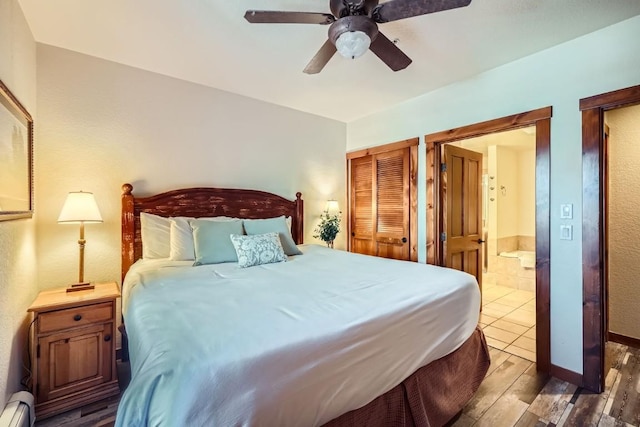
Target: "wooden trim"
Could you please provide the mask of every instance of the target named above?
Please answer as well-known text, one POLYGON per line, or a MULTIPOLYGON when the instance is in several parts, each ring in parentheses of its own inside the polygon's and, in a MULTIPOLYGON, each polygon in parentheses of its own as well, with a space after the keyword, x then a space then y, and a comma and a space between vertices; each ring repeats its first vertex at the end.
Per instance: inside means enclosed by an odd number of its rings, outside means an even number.
POLYGON ((430 134, 425 136, 425 141, 436 141, 440 144, 448 142, 480 136, 507 130, 511 130, 536 124, 539 120, 550 119, 552 116, 552 107, 549 106, 535 110, 479 123, 430 134))
POLYGON ((346 241, 346 248, 348 252, 352 251, 351 244, 351 236, 352 232, 351 228, 351 202, 350 204, 351 196, 351 183, 350 166, 350 162, 347 158, 345 161, 346 173, 346 198, 345 196, 346 204, 346 221, 342 220, 346 223, 346 234, 347 232, 346 241))
POLYGON ((536 191, 536 337, 537 369, 541 372, 549 372, 551 364, 550 355, 550 336, 551 332, 550 319, 550 218, 551 214, 550 205, 550 164, 551 118, 545 118, 536 122, 536 170, 535 175, 536 191))
POLYGON ((604 123, 603 147, 602 149, 603 161, 603 204, 604 208, 603 222, 604 229, 603 242, 603 302, 604 300, 603 309, 605 342, 609 340, 609 309, 608 305, 609 297, 609 222, 609 192, 609 138, 610 130, 608 124, 604 123))
POLYGON ((608 110, 636 104, 640 103, 640 85, 618 90, 586 98, 580 100, 579 105, 580 111, 597 108, 604 110, 608 110))
POLYGON ((369 155, 378 154, 399 149, 415 146, 419 145, 419 138, 414 138, 378 146, 362 149, 356 151, 348 152, 346 155, 347 160, 362 157, 369 155))
POLYGON ((553 107, 544 107, 536 110, 432 134, 425 136, 427 167, 427 263, 438 265, 443 262, 444 250, 439 243, 439 235, 443 225, 440 220, 443 208, 440 199, 440 166, 441 158, 440 147, 446 143, 532 125, 536 125, 536 326, 536 338, 537 368, 539 372, 547 372, 551 369, 550 354, 550 137, 550 125, 553 107))
POLYGON ((411 145, 410 152, 410 189, 409 187, 410 194, 409 219, 410 217, 409 229, 410 251, 410 260, 416 262, 418 261, 418 224, 417 218, 418 206, 418 145, 411 145))
POLYGON ((583 176, 582 213, 583 311, 583 353, 584 387, 595 392, 604 391, 604 357, 605 340, 604 316, 605 310, 604 261, 605 242, 603 189, 605 176, 604 169, 604 140, 603 136, 604 122, 604 111, 636 104, 640 104, 640 85, 614 91, 583 99, 579 103, 582 114, 582 166, 583 176))
POLYGON ((603 255, 602 234, 603 230, 602 189, 603 160, 602 156, 603 110, 597 108, 582 111, 583 154, 582 159, 583 183, 582 253, 583 275, 583 347, 584 387, 595 392, 600 392, 604 390, 604 336, 603 307, 604 303, 602 282, 603 278, 603 255))
POLYGON ((426 150, 426 154, 427 178, 426 182, 427 202, 427 247, 426 245, 427 256, 426 263, 436 265, 441 256, 438 249, 437 222, 436 213, 438 205, 436 198, 436 190, 440 185, 439 179, 440 175, 439 171, 436 167, 436 142, 432 140, 427 140, 425 136, 426 150))
POLYGON ((549 374, 561 380, 566 381, 570 383, 578 386, 582 386, 583 382, 583 375, 573 371, 552 364, 550 365, 549 374))
POLYGON ((627 336, 615 333, 609 331, 608 334, 609 340, 617 343, 629 346, 635 348, 640 348, 640 339, 627 336))

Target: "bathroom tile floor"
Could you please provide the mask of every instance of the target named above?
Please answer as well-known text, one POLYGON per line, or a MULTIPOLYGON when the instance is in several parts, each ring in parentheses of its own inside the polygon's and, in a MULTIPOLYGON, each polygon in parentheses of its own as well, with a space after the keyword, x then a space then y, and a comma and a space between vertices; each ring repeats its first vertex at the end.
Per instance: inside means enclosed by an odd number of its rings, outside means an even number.
POLYGON ((490 283, 483 283, 482 300, 482 310, 479 323, 483 330, 489 346, 534 362, 536 361, 535 323, 536 319, 535 308, 535 293, 508 287, 500 286, 490 283))

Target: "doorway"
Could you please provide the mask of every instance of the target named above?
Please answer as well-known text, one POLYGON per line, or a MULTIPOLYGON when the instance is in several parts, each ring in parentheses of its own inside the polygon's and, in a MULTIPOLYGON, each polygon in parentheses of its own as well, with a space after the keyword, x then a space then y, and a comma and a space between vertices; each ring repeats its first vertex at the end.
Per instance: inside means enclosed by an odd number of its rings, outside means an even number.
POLYGON ((583 247, 582 255, 583 265, 583 387, 596 392, 602 392, 604 388, 604 374, 606 329, 606 315, 607 299, 605 287, 607 251, 606 242, 607 233, 605 219, 606 212, 605 201, 607 176, 606 172, 605 129, 605 112, 640 104, 640 85, 579 100, 582 113, 583 145, 582 167, 583 171, 583 221, 582 225, 583 247))
POLYGON ((447 246, 440 243, 440 239, 444 230, 443 213, 446 208, 442 206, 439 196, 443 184, 440 169, 442 161, 442 145, 476 137, 529 127, 535 128, 535 299, 535 352, 538 372, 549 372, 563 379, 567 379, 566 373, 555 369, 551 372, 552 368, 550 361, 550 298, 549 287, 550 265, 549 254, 550 190, 549 186, 550 144, 550 122, 553 108, 548 107, 523 113, 424 136, 427 149, 427 263, 442 265, 446 257, 447 246))
POLYGON ((446 246, 445 266, 476 274, 482 295, 482 310, 480 322, 489 346, 536 363, 535 242, 535 180, 536 144, 535 125, 447 143, 441 145, 441 157, 446 170, 442 172, 440 202, 445 208, 442 213, 446 226, 441 244, 446 246), (467 176, 457 173, 467 161, 467 176), (479 266, 462 266, 465 261, 479 262, 479 266), (469 245, 466 254, 459 249, 469 245), (466 188, 459 184, 469 179, 466 188), (465 207, 476 207, 465 213, 465 207), (465 192, 475 196, 467 199, 465 192), (460 232, 466 227, 469 233, 460 232))

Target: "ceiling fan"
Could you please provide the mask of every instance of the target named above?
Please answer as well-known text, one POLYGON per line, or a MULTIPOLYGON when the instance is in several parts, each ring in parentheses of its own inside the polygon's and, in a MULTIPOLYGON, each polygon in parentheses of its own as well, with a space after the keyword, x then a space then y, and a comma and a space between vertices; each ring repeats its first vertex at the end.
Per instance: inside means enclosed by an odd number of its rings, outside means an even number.
POLYGON ((396 46, 396 45, 378 30, 378 24, 451 9, 468 6, 472 0, 391 0, 385 3, 379 4, 379 0, 329 0, 331 13, 247 10, 244 18, 251 23, 289 23, 329 25, 328 39, 304 69, 306 74, 315 74, 320 72, 337 51, 345 57, 354 59, 362 55, 369 49, 394 71, 403 70, 413 61, 396 46))

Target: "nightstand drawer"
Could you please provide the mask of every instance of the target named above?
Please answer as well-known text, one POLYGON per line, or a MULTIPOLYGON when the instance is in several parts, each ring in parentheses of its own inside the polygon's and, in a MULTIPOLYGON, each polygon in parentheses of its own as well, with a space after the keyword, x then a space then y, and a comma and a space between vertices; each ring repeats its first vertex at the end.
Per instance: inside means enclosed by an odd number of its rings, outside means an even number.
POLYGON ((38 332, 43 333, 70 328, 86 325, 109 321, 113 318, 113 305, 110 301, 106 303, 97 304, 81 307, 77 307, 50 312, 40 314, 38 321, 38 332))

